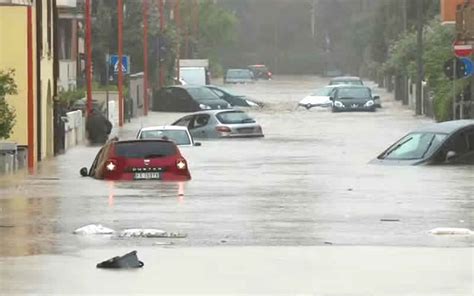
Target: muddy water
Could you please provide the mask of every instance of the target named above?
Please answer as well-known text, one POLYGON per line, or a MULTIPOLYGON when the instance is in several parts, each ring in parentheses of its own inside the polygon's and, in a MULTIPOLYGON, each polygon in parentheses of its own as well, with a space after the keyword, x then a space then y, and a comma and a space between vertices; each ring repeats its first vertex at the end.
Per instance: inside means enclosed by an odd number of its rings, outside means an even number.
MULTIPOLYGON (((253 85, 230 86, 234 91, 248 95, 268 104, 264 109, 248 111, 264 128, 265 139, 251 139, 202 141, 204 146, 181 149, 189 163, 193 180, 184 184, 185 196, 178 196, 179 186, 175 183, 136 182, 130 183, 106 182, 79 177, 79 168, 89 166, 98 150, 94 147, 78 147, 61 156, 42 163, 34 176, 21 173, 0 178, 0 256, 17 256, 48 253, 67 253, 90 247, 148 246, 154 243, 146 239, 89 238, 74 236, 71 231, 85 224, 99 223, 117 230, 140 227, 154 228, 188 233, 188 238, 172 240, 175 246, 206 246, 229 245, 241 246, 355 245, 396 246, 472 246, 472 237, 435 237, 426 232, 435 227, 459 227, 474 228, 474 167, 393 167, 369 165, 370 160, 412 128, 429 123, 428 119, 415 117, 380 89, 384 108, 375 113, 347 113, 333 114, 325 110, 308 110, 295 108, 298 101, 314 89, 327 83, 324 79, 313 77, 278 77, 271 81, 261 81, 253 85), (397 220, 386 223, 380 219, 397 220)), ((134 119, 121 130, 121 138, 133 138, 141 126, 171 123, 184 114, 168 113, 152 113, 147 119, 134 119)))

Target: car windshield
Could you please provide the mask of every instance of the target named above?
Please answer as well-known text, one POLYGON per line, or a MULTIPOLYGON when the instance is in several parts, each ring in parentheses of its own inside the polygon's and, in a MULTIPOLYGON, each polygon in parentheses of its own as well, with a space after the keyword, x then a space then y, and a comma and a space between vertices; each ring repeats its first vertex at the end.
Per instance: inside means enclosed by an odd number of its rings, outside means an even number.
POLYGON ((226 124, 248 123, 255 123, 255 120, 250 117, 245 113, 240 111, 231 111, 227 112, 222 112, 216 115, 216 116, 221 123, 226 124))
POLYGON ((250 79, 251 77, 250 71, 246 70, 229 70, 227 73, 227 78, 237 78, 250 79))
POLYGON ((409 160, 422 159, 430 154, 437 149, 446 137, 446 134, 428 133, 412 133, 403 138, 393 145, 385 154, 380 157, 381 159, 404 160, 409 160))
POLYGON ((367 88, 339 88, 337 92, 337 97, 340 98, 348 98, 363 99, 370 98, 371 96, 370 90, 367 88))
POLYGON ((115 155, 120 157, 131 158, 150 158, 163 157, 175 155, 177 151, 175 144, 171 142, 159 141, 137 141, 135 142, 123 142, 115 144, 115 155))
POLYGON ((184 130, 144 130, 140 135, 140 139, 166 139, 174 141, 177 145, 190 145, 191 141, 189 137, 187 132, 184 130))
POLYGON ((330 85, 363 85, 362 81, 360 80, 333 80, 335 81, 331 81, 330 85))
POLYGON ((329 96, 333 90, 335 88, 329 87, 325 87, 316 90, 310 95, 315 96, 329 96))
POLYGON ((188 93, 190 94, 193 99, 199 102, 200 101, 219 100, 219 98, 214 92, 209 89, 205 87, 193 87, 187 89, 188 93))

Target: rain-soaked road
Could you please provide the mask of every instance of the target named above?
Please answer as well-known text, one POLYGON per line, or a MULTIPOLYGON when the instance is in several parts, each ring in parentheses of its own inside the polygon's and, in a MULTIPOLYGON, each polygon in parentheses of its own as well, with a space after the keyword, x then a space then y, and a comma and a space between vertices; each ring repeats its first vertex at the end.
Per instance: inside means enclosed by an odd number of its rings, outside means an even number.
MULTIPOLYGON (((185 196, 178 197, 178 184, 149 182, 115 183, 79 177, 79 167, 90 165, 98 149, 93 147, 77 147, 54 159, 41 163, 36 175, 28 176, 24 173, 0 178, 0 256, 11 256, 74 252, 88 247, 151 246, 156 240, 86 238, 73 235, 71 231, 85 224, 96 223, 118 230, 129 228, 155 228, 186 233, 188 238, 171 240, 177 246, 208 246, 225 245, 248 246, 316 246, 330 243, 337 245, 466 247, 473 245, 470 237, 441 237, 428 234, 429 230, 438 227, 457 227, 474 228, 473 167, 399 167, 368 165, 369 161, 390 144, 412 128, 431 122, 424 118, 417 118, 381 91, 384 108, 375 113, 349 113, 333 114, 327 111, 295 109, 296 103, 313 89, 328 83, 325 79, 310 77, 281 77, 271 81, 262 81, 253 85, 232 87, 237 92, 247 94, 269 104, 262 110, 252 110, 251 115, 264 127, 265 139, 203 141, 203 146, 181 149, 190 165, 193 180, 185 184, 185 196), (398 219, 398 222, 382 222, 381 219, 398 219)), ((139 127, 170 123, 183 114, 153 113, 147 118, 135 119, 121 130, 121 138, 133 138, 139 127)))

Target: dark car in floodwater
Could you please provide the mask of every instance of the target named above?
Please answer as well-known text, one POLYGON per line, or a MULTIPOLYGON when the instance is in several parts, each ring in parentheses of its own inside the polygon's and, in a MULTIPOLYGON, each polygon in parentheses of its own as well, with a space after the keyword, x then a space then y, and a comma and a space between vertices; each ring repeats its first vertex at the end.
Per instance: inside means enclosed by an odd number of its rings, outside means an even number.
POLYGON ((374 112, 376 109, 374 98, 369 87, 363 86, 358 86, 344 85, 336 88, 334 90, 331 94, 330 100, 333 102, 332 107, 332 112, 359 111, 367 111, 374 112))
POLYGON ((262 79, 271 80, 273 75, 269 70, 266 65, 260 64, 257 64, 253 65, 249 65, 248 68, 250 70, 253 72, 255 79, 262 79))
POLYGON ((192 85, 183 85, 181 86, 174 86, 164 87, 160 89, 153 99, 153 103, 152 110, 155 111, 182 112, 193 112, 202 110, 223 109, 227 109, 232 107, 229 103, 223 100, 213 92, 204 86, 192 85))
POLYGON ((233 106, 246 107, 262 107, 265 105, 261 102, 258 102, 247 97, 243 95, 236 94, 229 90, 222 87, 220 87, 212 85, 207 85, 206 87, 213 91, 215 93, 222 99, 226 101, 233 106))
POLYGON ((252 71, 248 69, 228 69, 225 74, 224 79, 224 84, 243 84, 254 83, 255 81, 255 77, 252 71))
POLYGON ((422 127, 411 132, 392 145, 375 159, 370 163, 382 164, 405 165, 436 164, 467 164, 474 165, 474 120, 456 120, 432 124, 422 127))

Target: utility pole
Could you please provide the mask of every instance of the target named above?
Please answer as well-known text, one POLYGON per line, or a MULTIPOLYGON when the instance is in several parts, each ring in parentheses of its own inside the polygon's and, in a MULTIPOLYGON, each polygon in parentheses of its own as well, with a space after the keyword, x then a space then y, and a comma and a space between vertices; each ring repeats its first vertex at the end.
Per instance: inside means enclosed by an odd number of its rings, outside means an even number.
POLYGON ((123 112, 123 74, 122 64, 123 50, 123 42, 122 38, 123 30, 123 5, 122 0, 117 0, 118 22, 118 92, 119 126, 122 127, 124 119, 123 112))
MULTIPOLYGON (((402 83, 403 88, 402 97, 403 95, 402 102, 404 105, 408 105, 409 100, 408 95, 409 97, 408 85, 409 81, 408 77, 405 73, 402 77, 403 85, 402 83)), ((404 34, 406 34, 408 29, 407 21, 407 1, 409 0, 401 0, 402 8, 402 29, 404 34)))
POLYGON ((177 30, 177 48, 176 67, 176 77, 179 83, 180 77, 180 52, 181 32, 181 24, 180 5, 180 0, 176 0, 175 13, 175 19, 177 30))
POLYGON ((143 82, 144 94, 144 115, 147 116, 148 114, 149 103, 148 88, 148 0, 143 0, 143 41, 144 69, 144 78, 143 82))
POLYGON ((85 39, 86 47, 86 77, 87 97, 86 114, 89 115, 92 110, 92 56, 91 33, 91 0, 86 0, 85 6, 86 22, 86 41, 85 39))
POLYGON ((417 54, 416 52, 417 58, 417 76, 416 99, 416 115, 422 115, 422 87, 423 87, 422 83, 424 74, 422 56, 423 58, 423 0, 417 0, 417 54))
POLYGON ((316 35, 315 25, 316 19, 316 0, 314 0, 312 1, 311 16, 311 30, 312 38, 315 39, 316 35))
MULTIPOLYGON (((159 15, 160 23, 160 31, 162 37, 164 32, 165 27, 165 23, 164 6, 163 0, 158 0, 159 15)), ((160 55, 159 68, 159 88, 163 87, 164 85, 164 72, 163 63, 161 62, 161 58, 162 58, 160 55)), ((161 46, 161 45, 162 44, 158 45, 161 46)))
POLYGON ((28 150, 28 168, 32 173, 34 168, 35 163, 34 142, 34 116, 33 77, 33 36, 32 8, 30 4, 27 8, 27 74, 28 72, 27 81, 27 116, 28 134, 27 138, 28 150))

